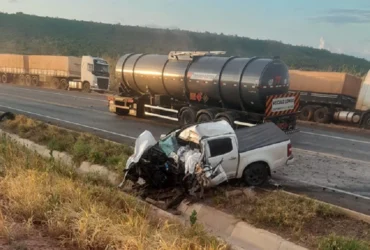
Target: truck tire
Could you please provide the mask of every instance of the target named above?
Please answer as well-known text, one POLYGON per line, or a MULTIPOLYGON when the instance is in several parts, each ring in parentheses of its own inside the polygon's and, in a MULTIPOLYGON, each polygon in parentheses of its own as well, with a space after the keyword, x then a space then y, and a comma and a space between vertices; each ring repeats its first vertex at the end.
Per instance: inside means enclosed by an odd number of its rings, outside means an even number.
POLYGON ((259 162, 255 162, 257 163, 253 163, 245 168, 243 172, 243 176, 242 177, 244 182, 249 186, 261 186, 268 180, 269 176, 269 170, 265 163, 259 162))
POLYGON ((82 92, 90 93, 89 92, 91 91, 90 87, 90 83, 88 82, 83 82, 82 87, 82 92))
POLYGON ((34 86, 39 86, 39 80, 38 76, 33 76, 31 80, 31 85, 34 86))
POLYGON ((63 78, 61 79, 60 80, 60 86, 59 84, 60 88, 60 89, 64 90, 68 90, 69 86, 68 80, 64 78, 63 78))
POLYGON ((52 88, 59 89, 60 87, 60 82, 58 78, 53 78, 52 81, 51 86, 52 88))
POLYGON ((8 83, 8 79, 7 74, 2 74, 1 79, 1 83, 8 83))
POLYGON ((216 119, 224 120, 224 121, 228 122, 233 129, 237 128, 236 127, 235 123, 234 122, 240 117, 237 114, 229 112, 221 112, 216 115, 216 119))
POLYGON ((364 116, 361 124, 363 128, 368 129, 370 129, 370 113, 369 113, 364 116))
POLYGON ((182 126, 195 123, 196 119, 196 111, 194 109, 190 107, 185 107, 180 113, 179 119, 180 123, 182 126))
POLYGON ((26 86, 31 86, 32 82, 32 79, 30 75, 26 75, 25 78, 25 82, 26 86))
POLYGON ((310 121, 312 120, 314 115, 314 111, 315 111, 313 106, 308 105, 306 106, 305 106, 301 109, 301 113, 300 113, 298 118, 301 120, 306 121, 310 121))
POLYGON ((217 110, 213 109, 202 109, 197 112, 197 117, 196 119, 197 123, 201 123, 213 121, 215 119, 217 112, 217 110))
POLYGON ((26 79, 25 75, 20 75, 19 78, 19 84, 21 85, 25 85, 26 80, 24 79, 26 79))
POLYGON ((329 110, 325 107, 320 107, 322 108, 318 108, 314 113, 314 121, 320 123, 328 123, 330 120, 329 114, 329 110))

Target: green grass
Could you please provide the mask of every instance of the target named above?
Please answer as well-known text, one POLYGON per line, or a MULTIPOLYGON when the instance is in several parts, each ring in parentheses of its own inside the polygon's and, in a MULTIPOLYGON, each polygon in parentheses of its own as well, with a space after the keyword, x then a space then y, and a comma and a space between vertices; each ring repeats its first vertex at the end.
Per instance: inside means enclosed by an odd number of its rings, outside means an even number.
POLYGON ((56 150, 66 152, 72 155, 74 160, 78 163, 84 161, 88 161, 94 164, 98 164, 107 166, 111 170, 121 173, 129 156, 133 153, 133 150, 128 146, 107 141, 90 134, 80 133, 61 128, 28 118, 21 115, 17 115, 14 120, 8 120, 0 124, 1 128, 9 132, 14 133, 24 138, 46 146, 52 151, 56 150))
MULTIPOLYGON (((21 245, 19 234, 15 237, 17 230, 12 230, 12 225, 20 224, 22 229, 39 230, 46 236, 57 241, 62 245, 72 249, 204 249, 229 249, 227 245, 210 236, 198 225, 186 227, 171 221, 162 221, 147 215, 148 207, 143 203, 108 185, 102 185, 88 177, 84 178, 77 176, 73 167, 63 165, 52 160, 47 160, 21 146, 15 144, 3 136, 0 141, 0 168, 3 174, 0 180, 0 238, 8 238, 8 244, 21 245)), ((31 237, 25 230, 22 239, 31 237)))
POLYGON ((370 244, 365 242, 350 238, 337 236, 335 235, 331 235, 322 239, 319 246, 319 250, 369 250, 370 248, 370 244))
MULTIPOLYGON (((212 205, 234 215, 239 218, 258 227, 271 231, 280 235, 285 238, 293 241, 298 244, 306 246, 312 249, 318 249, 321 239, 335 233, 340 236, 348 237, 352 237, 354 242, 360 240, 369 244, 370 242, 370 225, 366 223, 350 218, 343 213, 336 207, 318 202, 314 200, 301 196, 297 196, 286 193, 282 191, 262 191, 244 190, 244 194, 239 196, 227 198, 223 189, 219 188, 215 193, 210 200, 212 205)), ((346 248, 323 248, 337 250, 346 248)))

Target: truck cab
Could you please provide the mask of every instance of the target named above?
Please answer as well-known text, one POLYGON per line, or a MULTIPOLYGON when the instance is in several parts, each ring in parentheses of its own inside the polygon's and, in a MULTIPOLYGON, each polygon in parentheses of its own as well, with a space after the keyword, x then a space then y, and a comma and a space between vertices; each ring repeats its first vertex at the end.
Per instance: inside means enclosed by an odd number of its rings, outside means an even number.
POLYGON ((109 69, 109 64, 104 59, 96 57, 88 56, 83 56, 81 63, 81 79, 72 81, 69 82, 69 89, 81 89, 86 92, 89 92, 90 90, 99 91, 105 91, 109 90, 109 76, 110 78, 109 69))
POLYGON ((361 86, 361 87, 356 104, 356 110, 363 112, 363 113, 360 124, 362 124, 364 128, 369 129, 370 129, 370 69, 361 86))

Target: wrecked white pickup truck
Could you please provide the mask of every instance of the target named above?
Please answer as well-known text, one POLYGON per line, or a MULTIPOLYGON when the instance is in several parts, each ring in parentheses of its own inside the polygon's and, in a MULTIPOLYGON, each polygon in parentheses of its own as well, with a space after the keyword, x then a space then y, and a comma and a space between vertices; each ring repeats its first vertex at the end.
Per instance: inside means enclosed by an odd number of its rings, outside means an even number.
POLYGON ((204 188, 214 186, 231 179, 241 179, 249 186, 261 186, 268 180, 272 170, 285 164, 289 164, 294 161, 290 139, 274 123, 267 123, 253 127, 240 129, 235 131, 226 121, 215 121, 188 126, 163 135, 158 143, 149 131, 143 132, 136 140, 134 153, 127 161, 124 181, 128 179, 134 182, 154 188, 178 187, 182 186, 187 192, 194 193, 199 191, 203 192, 204 188))

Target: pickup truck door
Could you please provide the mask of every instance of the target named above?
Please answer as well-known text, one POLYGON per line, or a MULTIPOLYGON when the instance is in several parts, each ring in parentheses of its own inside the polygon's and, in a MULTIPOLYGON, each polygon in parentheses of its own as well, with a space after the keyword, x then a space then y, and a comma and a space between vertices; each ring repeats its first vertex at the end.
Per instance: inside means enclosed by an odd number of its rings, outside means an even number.
POLYGON ((208 139, 206 143, 206 154, 209 164, 214 168, 222 159, 222 166, 228 178, 234 178, 237 170, 239 153, 238 155, 238 147, 237 142, 235 137, 228 136, 226 137, 220 137, 213 139, 208 139))

